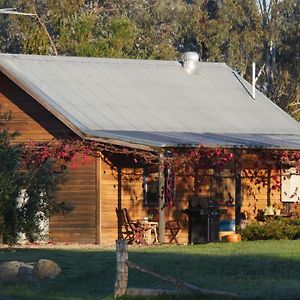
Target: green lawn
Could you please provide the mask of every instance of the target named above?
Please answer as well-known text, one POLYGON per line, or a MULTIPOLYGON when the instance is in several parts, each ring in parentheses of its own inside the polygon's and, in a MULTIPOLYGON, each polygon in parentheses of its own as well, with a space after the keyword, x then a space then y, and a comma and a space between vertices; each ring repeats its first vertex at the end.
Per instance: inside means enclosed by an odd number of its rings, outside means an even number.
MULTIPOLYGON (((130 248, 129 253, 130 260, 155 271, 173 276, 203 288, 223 290, 236 293, 247 299, 300 299, 300 240, 295 241, 273 241, 245 242, 237 244, 231 244, 225 243, 188 246, 169 246, 140 248, 138 247, 130 248)), ((115 275, 115 250, 99 249, 66 250, 56 249, 0 249, 0 262, 11 260, 34 261, 42 258, 55 260, 62 267, 63 273, 55 280, 43 283, 15 285, 8 284, 0 286, 0 296, 8 296, 14 299, 64 300, 95 299, 111 299, 115 275)), ((173 289, 172 285, 136 271, 129 271, 129 287, 164 288, 173 289)))

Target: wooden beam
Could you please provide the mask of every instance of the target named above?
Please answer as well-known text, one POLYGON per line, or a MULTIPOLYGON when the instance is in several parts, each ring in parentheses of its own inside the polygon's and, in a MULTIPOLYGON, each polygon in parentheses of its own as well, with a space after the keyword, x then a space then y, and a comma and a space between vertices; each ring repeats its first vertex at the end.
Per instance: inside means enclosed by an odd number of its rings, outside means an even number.
POLYGON ((171 283, 175 285, 177 289, 179 288, 183 288, 188 290, 194 293, 195 294, 209 296, 216 296, 221 297, 221 296, 233 298, 238 298, 240 297, 236 294, 224 291, 212 290, 203 289, 185 282, 179 279, 172 277, 168 275, 163 275, 159 273, 145 268, 138 265, 137 264, 130 261, 127 261, 127 266, 132 269, 137 270, 163 280, 171 283))
POLYGON ((235 223, 238 227, 240 224, 241 218, 241 214, 242 196, 242 191, 241 176, 240 172, 236 172, 235 177, 235 223))
POLYGON ((122 169, 119 165, 118 170, 118 201, 117 205, 118 213, 118 239, 122 239, 123 238, 122 233, 122 225, 121 218, 122 200, 122 169))
POLYGON ((269 166, 267 173, 267 206, 271 206, 271 170, 269 166))
POLYGON ((102 159, 100 153, 99 156, 96 157, 96 240, 96 244, 100 244, 101 242, 101 186, 102 180, 101 182, 102 166, 102 159))
POLYGON ((165 243, 165 226, 166 222, 165 217, 165 206, 164 191, 165 187, 164 168, 164 155, 162 151, 159 155, 159 196, 158 194, 159 200, 159 243, 161 244, 165 243))
POLYGON ((190 297, 194 295, 190 292, 186 290, 181 289, 173 290, 159 289, 139 288, 127 288, 126 292, 126 296, 137 297, 153 297, 170 295, 172 296, 176 296, 178 297, 180 295, 184 296, 188 296, 190 297))

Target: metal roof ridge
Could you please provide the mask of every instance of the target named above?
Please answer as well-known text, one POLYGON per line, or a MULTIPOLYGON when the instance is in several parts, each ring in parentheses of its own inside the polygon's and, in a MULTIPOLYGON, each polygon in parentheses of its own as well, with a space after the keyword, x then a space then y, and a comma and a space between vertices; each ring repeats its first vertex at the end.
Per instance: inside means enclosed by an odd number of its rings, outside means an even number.
MULTIPOLYGON (((168 65, 172 66, 177 65, 175 66, 181 65, 181 60, 158 60, 148 59, 126 58, 119 58, 97 57, 75 56, 69 56, 61 55, 57 56, 49 55, 40 55, 22 54, 4 53, 0 53, 0 64, 1 62, 1 58, 5 58, 17 60, 25 60, 55 62, 62 62, 83 63, 112 64, 131 64, 154 65, 168 65)), ((231 69, 226 63, 222 62, 204 62, 200 61, 196 63, 199 65, 204 65, 218 67, 227 67, 231 69)))
POLYGON ((20 54, 0 53, 0 62, 2 57, 4 60, 5 58, 19 60, 45 61, 54 62, 63 62, 86 63, 118 63, 129 64, 127 63, 136 64, 146 64, 156 65, 154 64, 163 65, 170 65, 179 64, 179 62, 174 60, 153 60, 141 59, 119 58, 95 57, 71 56, 65 56, 61 55, 57 56, 49 55, 38 55, 20 54))

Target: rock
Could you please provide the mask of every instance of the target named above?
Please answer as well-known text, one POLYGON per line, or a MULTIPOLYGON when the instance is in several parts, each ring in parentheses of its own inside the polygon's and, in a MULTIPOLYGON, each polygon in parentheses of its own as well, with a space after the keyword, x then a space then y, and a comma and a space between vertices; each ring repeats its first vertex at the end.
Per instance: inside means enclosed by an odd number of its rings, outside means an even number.
POLYGON ((20 266, 24 265, 24 263, 19 261, 11 261, 9 262, 5 262, 0 264, 0 282, 13 282, 18 281, 18 276, 17 278, 18 271, 20 266))
POLYGON ((17 277, 20 280, 18 281, 27 282, 31 282, 36 281, 36 279, 35 275, 33 271, 33 267, 34 268, 32 264, 25 264, 21 266, 20 266, 18 270, 17 277))
POLYGON ((26 263, 19 261, 15 261, 5 262, 0 264, 0 282, 31 282, 35 281, 39 279, 54 279, 61 272, 61 268, 54 261, 41 259, 36 263, 26 263))
POLYGON ((41 259, 34 265, 33 272, 35 276, 39 279, 53 279, 59 275, 61 271, 61 269, 58 265, 58 264, 50 260, 41 259))

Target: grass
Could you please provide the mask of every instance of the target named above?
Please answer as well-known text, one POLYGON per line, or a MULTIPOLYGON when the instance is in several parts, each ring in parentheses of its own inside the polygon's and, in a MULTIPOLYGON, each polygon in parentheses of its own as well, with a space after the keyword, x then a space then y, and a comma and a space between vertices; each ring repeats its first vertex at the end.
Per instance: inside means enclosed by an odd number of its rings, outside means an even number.
MULTIPOLYGON (((140 247, 129 248, 129 260, 153 270, 172 276, 206 289, 217 289, 236 293, 247 299, 300 299, 300 240, 292 241, 268 241, 246 242, 235 244, 222 243, 218 244, 209 244, 189 246, 167 246, 138 248, 140 247)), ((5 296, 21 300, 29 299, 50 300, 82 300, 111 299, 115 276, 115 254, 114 249, 0 249, 0 262, 12 260, 19 260, 27 262, 34 261, 42 258, 55 260, 62 268, 64 272, 55 280, 42 283, 20 284, 0 284, 0 298, 5 296)), ((172 285, 136 271, 130 269, 129 276, 129 287, 163 288, 174 289, 172 285)), ((159 298, 165 300, 170 298, 159 298)))

